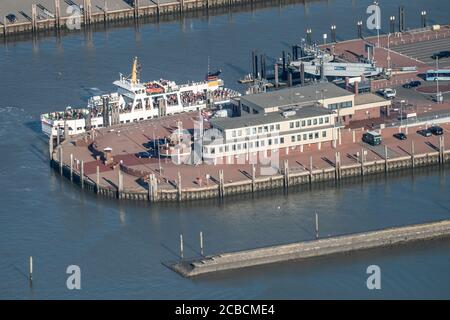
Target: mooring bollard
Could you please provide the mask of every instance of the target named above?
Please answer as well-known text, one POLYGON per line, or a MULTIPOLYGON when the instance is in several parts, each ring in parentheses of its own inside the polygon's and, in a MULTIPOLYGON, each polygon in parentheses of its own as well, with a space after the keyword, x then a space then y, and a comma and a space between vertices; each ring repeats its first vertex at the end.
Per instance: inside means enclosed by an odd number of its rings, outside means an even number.
POLYGON ((386 174, 388 171, 388 149, 387 145, 385 145, 384 150, 385 170, 386 174))

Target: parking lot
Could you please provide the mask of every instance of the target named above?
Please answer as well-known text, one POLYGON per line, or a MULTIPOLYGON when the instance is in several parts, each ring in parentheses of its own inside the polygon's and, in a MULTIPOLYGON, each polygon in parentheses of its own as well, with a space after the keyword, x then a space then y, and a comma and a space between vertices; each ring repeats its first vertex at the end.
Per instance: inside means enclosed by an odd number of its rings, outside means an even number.
MULTIPOLYGON (((432 40, 427 41, 412 43, 404 44, 396 46, 391 47, 392 50, 399 53, 420 61, 430 66, 430 67, 434 67, 436 62, 430 57, 435 53, 442 51, 446 51, 450 50, 450 38, 446 38, 442 39, 432 40)), ((446 68, 450 67, 450 58, 439 59, 439 68, 446 68)))

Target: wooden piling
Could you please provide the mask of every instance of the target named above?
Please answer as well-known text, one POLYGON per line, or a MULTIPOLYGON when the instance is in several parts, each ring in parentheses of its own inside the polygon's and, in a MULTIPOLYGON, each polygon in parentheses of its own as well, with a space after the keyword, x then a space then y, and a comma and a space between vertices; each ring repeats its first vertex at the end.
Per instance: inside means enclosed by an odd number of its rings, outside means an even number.
POLYGON ((81 163, 80 174, 80 178, 81 188, 84 189, 84 162, 82 159, 81 163))
POLYGON ((96 166, 96 191, 97 195, 99 193, 100 185, 100 171, 99 166, 96 166))
POLYGON ((180 234, 180 257, 182 261, 184 258, 184 251, 183 236, 184 235, 180 234))
POLYGON ((37 13, 36 4, 32 4, 31 16, 32 32, 34 35, 37 31, 37 13))
POLYGON ((361 170, 361 176, 364 176, 364 150, 362 147, 361 152, 360 158, 361 170))
POLYGON ((178 172, 177 188, 178 196, 178 201, 182 202, 182 181, 180 172, 178 172))
POLYGON ((60 0, 55 0, 55 28, 58 32, 61 26, 60 17, 61 17, 60 4, 60 0))
POLYGON ((32 283, 33 279, 33 258, 31 255, 29 258, 29 278, 30 284, 32 283))
POLYGON ((388 148, 386 144, 384 147, 384 155, 385 169, 385 173, 387 173, 389 168, 388 167, 388 148))
POLYGON ((54 142, 54 138, 52 134, 51 134, 49 138, 49 154, 50 160, 53 160, 53 154, 54 142))
POLYGON ((289 171, 289 164, 288 160, 284 160, 284 176, 283 174, 284 180, 284 185, 285 189, 288 189, 289 187, 289 178, 290 180, 289 171))
POLYGON ((315 213, 315 218, 316 234, 316 239, 320 238, 319 237, 319 224, 318 215, 319 214, 315 213))
POLYGON ((61 144, 59 147, 59 166, 60 174, 62 177, 63 173, 63 149, 61 144))
POLYGON ((414 170, 415 167, 415 149, 414 142, 415 141, 411 140, 411 165, 414 170))
POLYGON ((252 191, 254 194, 255 190, 256 185, 255 187, 256 172, 256 169, 254 164, 252 164, 252 191))
POLYGON ((313 160, 312 156, 310 156, 309 171, 309 183, 311 184, 313 181, 313 160))
POLYGON ((121 199, 123 190, 123 174, 121 169, 119 165, 118 178, 118 192, 117 196, 120 200, 121 199))
POLYGON ((203 234, 204 233, 200 232, 200 250, 201 256, 204 256, 204 247, 203 238, 203 234))
POLYGON ((74 158, 72 152, 70 155, 70 181, 73 182, 73 172, 74 158))

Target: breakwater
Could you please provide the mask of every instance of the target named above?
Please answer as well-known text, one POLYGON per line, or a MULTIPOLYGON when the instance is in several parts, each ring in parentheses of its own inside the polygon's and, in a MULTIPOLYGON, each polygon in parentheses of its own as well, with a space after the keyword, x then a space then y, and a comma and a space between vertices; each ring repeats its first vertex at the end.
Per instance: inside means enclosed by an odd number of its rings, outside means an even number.
POLYGON ((175 263, 165 264, 171 269, 185 277, 191 277, 209 273, 243 268, 280 262, 303 259, 350 252, 366 249, 394 246, 416 241, 447 237, 450 236, 450 219, 437 222, 390 228, 386 229, 314 240, 241 251, 208 256, 193 260, 186 261, 182 260, 175 263))

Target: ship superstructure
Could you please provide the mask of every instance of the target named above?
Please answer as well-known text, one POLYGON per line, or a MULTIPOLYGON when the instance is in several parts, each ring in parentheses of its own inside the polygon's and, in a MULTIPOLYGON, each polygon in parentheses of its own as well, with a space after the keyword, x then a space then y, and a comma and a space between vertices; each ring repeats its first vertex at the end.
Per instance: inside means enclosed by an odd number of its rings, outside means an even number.
POLYGON ((225 88, 223 81, 219 78, 218 73, 214 74, 208 73, 204 81, 190 83, 179 85, 172 81, 162 79, 150 82, 142 83, 138 76, 138 61, 135 57, 131 75, 127 77, 120 75, 120 79, 112 83, 118 88, 116 92, 104 95, 90 97, 86 108, 75 108, 69 107, 64 111, 41 114, 42 131, 49 136, 66 135, 70 136, 82 133, 87 130, 140 121, 185 112, 197 111, 205 108, 209 105, 229 103, 230 99, 240 95, 237 91, 225 88))

